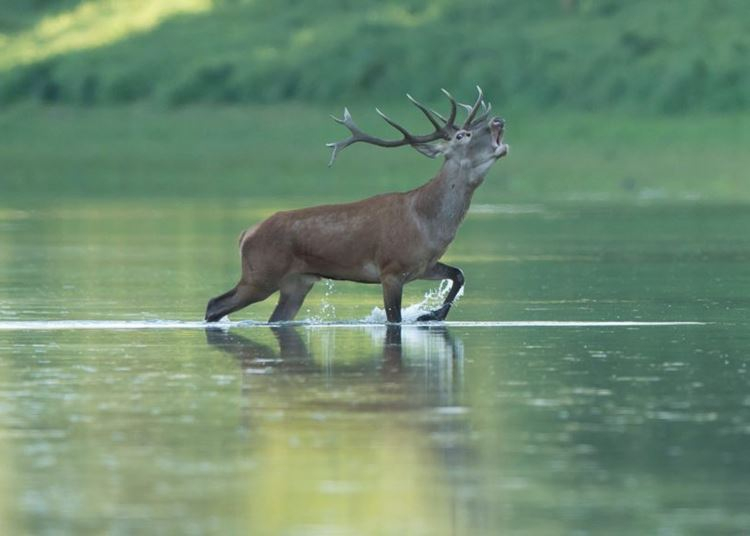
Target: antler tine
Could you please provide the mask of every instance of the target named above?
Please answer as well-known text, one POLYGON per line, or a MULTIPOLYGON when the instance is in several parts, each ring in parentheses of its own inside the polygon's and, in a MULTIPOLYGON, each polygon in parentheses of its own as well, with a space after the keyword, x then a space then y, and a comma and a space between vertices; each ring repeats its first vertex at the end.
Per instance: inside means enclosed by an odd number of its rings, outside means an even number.
POLYGON ((340 119, 332 115, 331 116, 336 122, 342 124, 348 128, 352 134, 349 138, 336 142, 327 143, 326 146, 332 148, 332 153, 329 161, 328 166, 332 166, 338 153, 350 145, 357 142, 365 142, 384 147, 397 147, 408 143, 407 139, 397 140, 385 140, 371 136, 363 132, 354 122, 348 108, 344 107, 344 117, 340 119))
POLYGON ((331 156, 329 160, 328 167, 332 166, 339 151, 339 150, 345 148, 340 146, 342 144, 338 143, 336 143, 330 142, 332 143, 327 143, 326 146, 332 148, 332 152, 331 156))
POLYGON ((457 103, 455 99, 447 90, 441 89, 442 92, 448 97, 451 102, 451 112, 449 118, 445 121, 447 126, 455 126, 454 123, 456 117, 457 111, 457 103))
POLYGON ((404 141, 411 141, 413 138, 412 134, 410 133, 403 127, 391 119, 386 115, 378 108, 375 108, 376 113, 382 117, 387 123, 399 131, 404 137, 404 141))
MULTIPOLYGON (((442 127, 436 120, 432 113, 436 113, 434 112, 425 107, 425 106, 412 97, 408 92, 406 96, 413 104, 419 108, 436 129, 441 129, 442 127)), ((440 116, 438 113, 437 115, 439 118, 440 116)))
POLYGON ((444 123, 447 123, 447 119, 441 114, 438 112, 434 110, 430 109, 431 113, 433 114, 444 123))
POLYGON ((401 132, 403 136, 402 145, 409 144, 414 145, 426 143, 442 138, 446 138, 450 125, 448 124, 441 126, 435 121, 431 121, 436 128, 434 132, 426 135, 414 135, 409 132, 403 127, 388 117, 380 110, 376 107, 376 112, 389 124, 401 132))
POLYGON ((483 101, 483 93, 480 87, 476 85, 478 92, 478 96, 476 101, 474 105, 471 109, 468 116, 462 126, 463 130, 464 129, 468 128, 471 124, 480 106, 483 101))
POLYGON ((491 103, 488 103, 483 100, 482 103, 482 112, 480 116, 475 119, 470 126, 470 129, 478 125, 484 121, 489 117, 492 107, 491 103))

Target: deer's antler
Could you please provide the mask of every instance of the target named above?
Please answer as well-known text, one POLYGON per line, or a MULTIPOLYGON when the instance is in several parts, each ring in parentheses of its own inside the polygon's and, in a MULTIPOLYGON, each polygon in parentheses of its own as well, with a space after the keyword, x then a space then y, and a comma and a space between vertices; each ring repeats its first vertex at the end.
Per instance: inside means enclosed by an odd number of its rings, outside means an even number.
POLYGON ((325 144, 333 150, 328 166, 333 164, 338 153, 350 145, 357 142, 364 142, 383 147, 397 147, 407 145, 418 145, 441 139, 448 139, 456 128, 454 124, 457 111, 457 101, 443 88, 443 93, 448 97, 451 103, 451 111, 447 120, 439 114, 431 110, 407 94, 409 99, 428 119, 435 129, 432 133, 424 135, 414 135, 376 108, 376 112, 390 125, 402 134, 402 139, 396 140, 387 140, 369 135, 360 129, 354 122, 347 108, 345 108, 343 118, 340 119, 332 115, 334 120, 348 128, 351 133, 349 138, 336 142, 325 144), (439 124, 438 119, 444 122, 443 126, 439 124))
POLYGON ((480 124, 488 119, 492 108, 491 103, 487 103, 484 99, 482 102, 482 111, 481 115, 472 121, 470 128, 472 128, 480 124))
POLYGON ((463 105, 468 109, 468 115, 466 119, 461 128, 466 129, 470 128, 476 114, 481 104, 488 110, 484 113, 488 113, 489 111, 488 107, 484 103, 483 94, 482 89, 478 86, 476 86, 478 92, 478 96, 476 101, 472 108, 467 105, 463 105))

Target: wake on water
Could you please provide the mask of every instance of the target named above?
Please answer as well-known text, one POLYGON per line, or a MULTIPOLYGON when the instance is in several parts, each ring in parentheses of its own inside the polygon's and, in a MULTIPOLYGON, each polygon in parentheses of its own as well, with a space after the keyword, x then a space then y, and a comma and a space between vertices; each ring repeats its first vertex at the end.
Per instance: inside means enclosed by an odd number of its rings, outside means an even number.
MULTIPOLYGON (((226 316, 218 322, 166 320, 28 320, 0 321, 0 331, 15 331, 94 330, 195 329, 216 328, 220 329, 266 327, 277 325, 293 325, 311 328, 347 328, 382 327, 386 321, 386 315, 383 308, 375 307, 366 317, 359 320, 343 321, 335 320, 335 309, 329 300, 334 288, 331 282, 327 287, 322 303, 320 316, 310 316, 308 319, 274 324, 249 320, 232 321, 226 316)), ((427 291, 420 302, 402 309, 402 324, 417 326, 441 325, 459 327, 624 327, 705 325, 705 322, 687 321, 661 321, 657 322, 639 321, 463 321, 417 322, 418 317, 440 307, 451 286, 450 281, 444 279, 438 288, 427 291)), ((463 294, 463 287, 456 297, 456 302, 463 294)))

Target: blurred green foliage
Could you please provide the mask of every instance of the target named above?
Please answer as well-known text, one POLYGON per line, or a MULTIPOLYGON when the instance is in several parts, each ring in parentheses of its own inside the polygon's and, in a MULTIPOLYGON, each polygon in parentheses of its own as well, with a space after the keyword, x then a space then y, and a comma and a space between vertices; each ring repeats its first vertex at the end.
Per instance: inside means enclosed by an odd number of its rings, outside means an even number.
POLYGON ((497 111, 508 120, 511 156, 496 166, 480 194, 485 202, 536 200, 749 200, 750 74, 750 3, 738 0, 684 0, 680 2, 593 0, 474 0, 454 3, 446 0, 277 0, 4 0, 0 16, 0 188, 5 198, 33 196, 209 195, 300 199, 299 203, 351 199, 388 190, 408 190, 430 177, 438 165, 407 150, 385 151, 355 145, 330 170, 325 167, 328 154, 323 144, 347 134, 326 116, 348 104, 360 126, 384 136, 394 135, 371 110, 376 105, 416 130, 424 129, 424 118, 403 98, 406 91, 443 111, 446 103, 437 89, 447 87, 462 101, 473 99, 475 84, 480 83, 497 111))
POLYGON ((2 9, 0 9, 0 35, 19 31, 24 29, 36 22, 38 22, 41 17, 59 13, 74 6, 80 2, 80 0, 2 0, 2 9))
MULTIPOLYGON (((101 46, 56 54, 51 50, 43 59, 29 63, 13 62, 0 72, 0 102, 6 104, 26 100, 87 105, 118 104, 146 100, 170 106, 198 103, 264 103, 290 100, 317 101, 400 96, 407 90, 424 98, 444 86, 460 94, 480 83, 495 102, 518 107, 559 107, 592 110, 619 108, 671 113, 687 111, 729 111, 745 109, 750 102, 750 3, 740 0, 684 0, 677 2, 598 0, 475 0, 459 2, 443 0, 280 0, 274 1, 214 0, 207 11, 179 14, 150 29, 101 46)), ((71 0, 7 0, 0 21, 0 55, 12 53, 20 31, 33 25, 35 20, 77 4, 71 0)))

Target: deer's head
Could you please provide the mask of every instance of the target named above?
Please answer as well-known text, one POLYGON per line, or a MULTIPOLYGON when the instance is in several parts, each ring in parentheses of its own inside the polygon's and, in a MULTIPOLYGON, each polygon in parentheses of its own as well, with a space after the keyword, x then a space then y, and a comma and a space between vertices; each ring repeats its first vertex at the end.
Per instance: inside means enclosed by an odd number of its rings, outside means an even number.
POLYGON ((473 106, 459 103, 446 91, 442 90, 451 102, 451 111, 447 118, 428 108, 407 94, 410 101, 419 108, 434 127, 433 133, 423 135, 414 135, 376 108, 377 113, 390 125, 402 134, 402 140, 386 140, 366 134, 354 123, 348 109, 344 109, 343 119, 333 117, 334 120, 346 126, 351 132, 351 136, 345 140, 327 144, 333 150, 329 165, 332 165, 339 151, 356 142, 363 142, 383 147, 411 146, 422 154, 432 158, 443 156, 448 164, 470 169, 473 175, 482 178, 494 162, 508 153, 508 147, 503 141, 505 123, 503 119, 498 117, 490 117, 491 106, 485 102, 481 88, 477 87, 479 96, 473 106), (460 126, 455 123, 459 105, 467 110, 468 115, 460 126))

